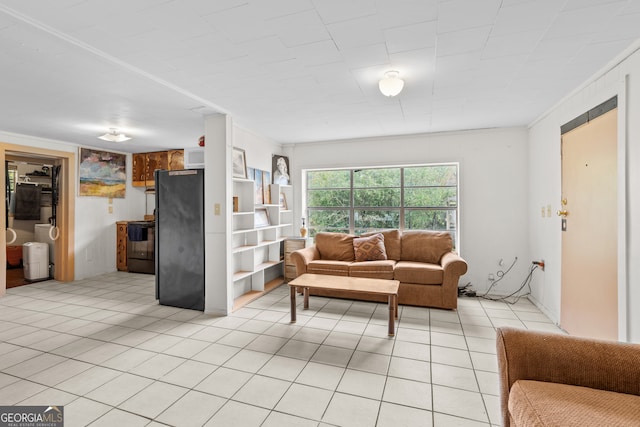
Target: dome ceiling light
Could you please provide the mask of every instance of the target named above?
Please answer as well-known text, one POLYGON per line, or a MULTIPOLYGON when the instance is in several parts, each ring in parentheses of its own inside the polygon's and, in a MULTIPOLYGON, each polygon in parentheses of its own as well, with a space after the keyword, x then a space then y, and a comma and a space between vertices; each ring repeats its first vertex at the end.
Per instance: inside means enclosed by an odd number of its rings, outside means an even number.
POLYGON ((385 77, 379 81, 379 88, 382 94, 388 97, 392 97, 398 95, 402 90, 404 86, 404 81, 399 78, 399 71, 387 71, 384 75, 385 77))
POLYGON ((115 142, 122 142, 130 140, 131 138, 122 133, 119 133, 116 128, 110 128, 110 132, 98 137, 98 138, 106 141, 115 142))

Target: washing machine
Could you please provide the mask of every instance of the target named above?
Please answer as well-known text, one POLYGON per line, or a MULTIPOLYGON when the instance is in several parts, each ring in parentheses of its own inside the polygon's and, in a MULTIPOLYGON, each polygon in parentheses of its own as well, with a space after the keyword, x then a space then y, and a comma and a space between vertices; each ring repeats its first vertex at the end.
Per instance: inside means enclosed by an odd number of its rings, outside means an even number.
POLYGON ((49 278, 49 247, 47 243, 39 242, 28 242, 23 245, 23 255, 24 277, 27 280, 31 281, 47 279, 49 278))

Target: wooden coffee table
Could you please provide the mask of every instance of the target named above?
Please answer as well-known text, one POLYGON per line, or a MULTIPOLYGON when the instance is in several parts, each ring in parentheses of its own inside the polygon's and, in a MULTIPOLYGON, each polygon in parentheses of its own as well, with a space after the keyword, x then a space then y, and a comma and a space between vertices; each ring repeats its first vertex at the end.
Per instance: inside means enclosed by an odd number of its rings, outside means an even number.
POLYGON ((353 294, 355 298, 359 294, 372 294, 385 295, 388 297, 389 313, 389 321, 388 332, 389 336, 394 336, 395 332, 394 322, 398 315, 398 295, 399 281, 395 280, 378 279, 312 274, 303 274, 288 283, 290 289, 291 311, 291 323, 296 322, 296 288, 302 288, 304 297, 304 309, 308 309, 309 303, 309 289, 323 289, 338 290, 353 294))

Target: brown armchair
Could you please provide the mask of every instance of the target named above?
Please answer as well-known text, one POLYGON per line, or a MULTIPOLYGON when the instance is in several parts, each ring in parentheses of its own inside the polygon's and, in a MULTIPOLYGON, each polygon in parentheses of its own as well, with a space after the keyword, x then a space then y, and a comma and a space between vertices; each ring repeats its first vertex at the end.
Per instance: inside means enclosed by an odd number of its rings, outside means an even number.
POLYGON ((497 351, 501 399, 501 410, 504 426, 640 426, 640 345, 588 339, 558 334, 537 332, 510 328, 498 328, 497 333, 497 351))

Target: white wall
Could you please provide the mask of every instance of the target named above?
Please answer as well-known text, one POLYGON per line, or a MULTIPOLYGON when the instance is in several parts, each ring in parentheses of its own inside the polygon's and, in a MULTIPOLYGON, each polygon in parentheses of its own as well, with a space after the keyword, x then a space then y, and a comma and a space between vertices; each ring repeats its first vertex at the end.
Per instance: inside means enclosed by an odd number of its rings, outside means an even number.
MULTIPOLYGON (((109 204, 107 198, 95 197, 76 197, 75 222, 75 276, 76 280, 94 276, 100 274, 116 271, 116 229, 115 222, 123 220, 143 220, 145 212, 145 200, 144 189, 131 187, 131 180, 127 179, 126 197, 122 199, 112 199, 113 214, 108 213, 109 204)), ((131 155, 127 155, 127 176, 131 177, 131 155)))
MULTIPOLYGON (((623 252, 619 256, 626 265, 626 282, 622 286, 627 295, 622 308, 629 316, 623 320, 623 327, 627 327, 627 333, 621 339, 640 343, 640 313, 636 308, 640 306, 640 265, 637 261, 640 255, 640 232, 638 228, 640 216, 640 129, 639 113, 640 109, 640 52, 632 49, 573 93, 532 125, 529 131, 529 202, 532 213, 542 205, 551 204, 554 212, 559 209, 561 196, 560 126, 615 95, 619 95, 619 112, 626 113, 622 118, 622 125, 619 131, 623 136, 626 127, 626 141, 622 142, 626 152, 626 172, 618 182, 622 189, 626 182, 626 193, 620 194, 621 204, 627 208, 619 212, 619 222, 624 226, 626 217, 626 235, 621 236, 623 252), (625 76, 628 76, 628 85, 625 90, 625 76)), ((533 297, 556 323, 560 318, 561 242, 560 220, 554 213, 553 218, 543 218, 534 215, 529 225, 530 252, 534 258, 544 258, 547 264, 545 273, 535 277, 533 297)))
POLYGON ((527 130, 523 128, 500 129, 360 139, 300 144, 286 147, 291 156, 291 174, 294 187, 296 213, 301 211, 302 171, 306 169, 420 164, 429 163, 460 162, 460 253, 468 263, 468 273, 461 279, 460 284, 471 282, 475 289, 481 292, 487 289, 489 273, 495 274, 498 269, 507 267, 515 257, 519 259, 513 269, 495 289, 495 293, 506 294, 516 289, 524 279, 531 263, 527 238, 529 216, 527 190, 527 130), (497 262, 504 258, 505 266, 500 268, 497 262))
POLYGON ((233 131, 233 146, 244 149, 246 153, 246 157, 247 167, 251 167, 262 170, 272 171, 272 156, 276 154, 284 154, 282 146, 277 142, 242 128, 234 126, 233 131))
MULTIPOLYGON (((77 192, 77 182, 75 194, 75 276, 77 280, 116 270, 116 231, 115 222, 121 220, 138 220, 143 218, 145 206, 144 191, 131 186, 131 180, 127 179, 126 197, 122 199, 113 199, 113 214, 108 213, 108 199, 97 197, 78 197, 77 192)), ((22 135, 0 132, 0 141, 10 144, 76 153, 76 163, 72 166, 77 170, 78 145, 64 142, 22 135)), ((127 175, 131 177, 131 155, 127 155, 127 175)))

